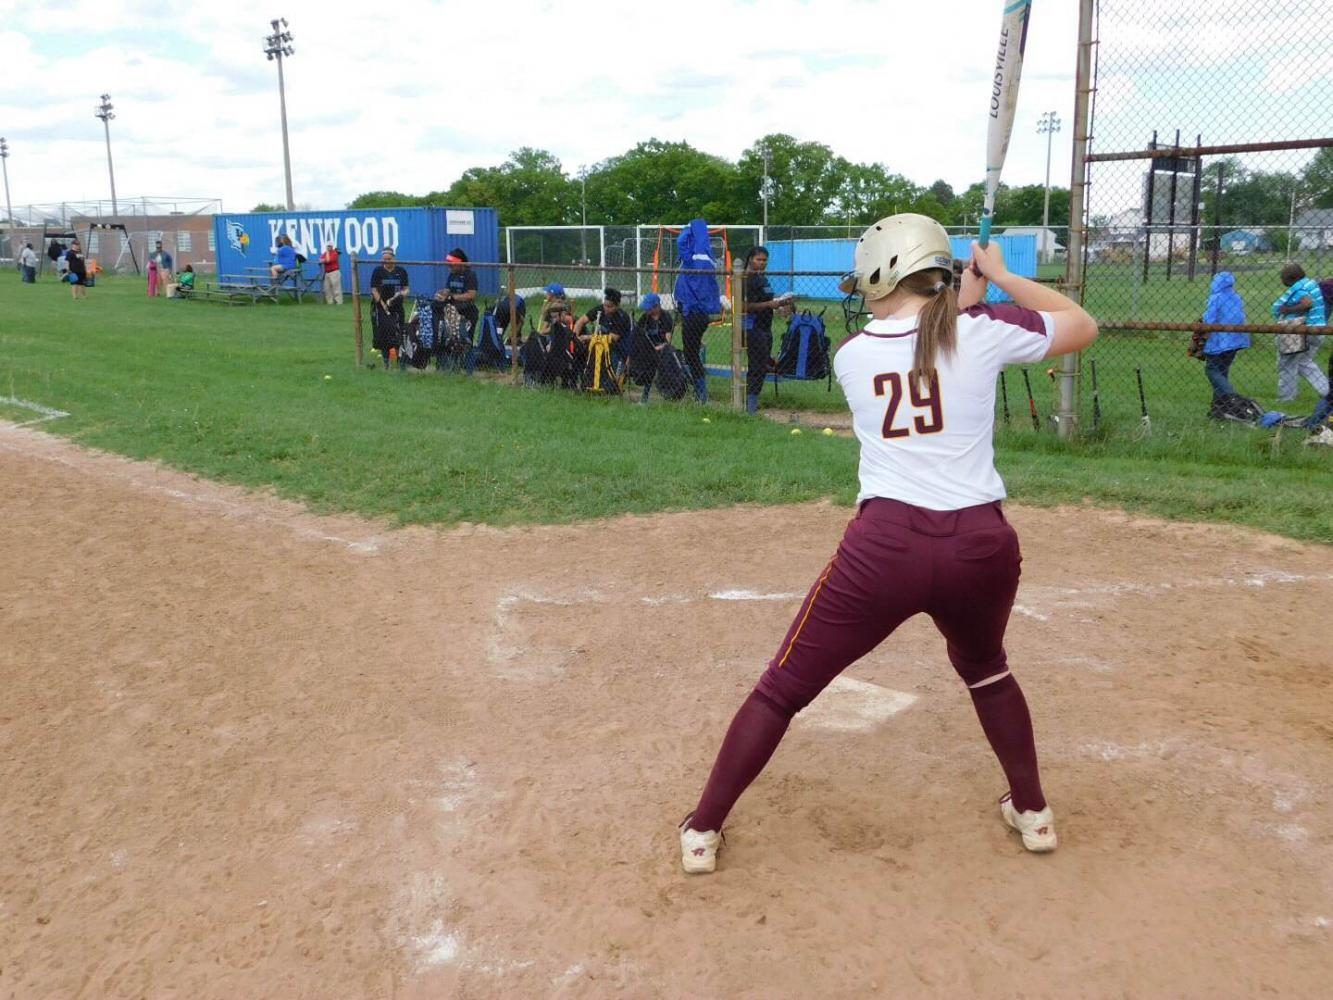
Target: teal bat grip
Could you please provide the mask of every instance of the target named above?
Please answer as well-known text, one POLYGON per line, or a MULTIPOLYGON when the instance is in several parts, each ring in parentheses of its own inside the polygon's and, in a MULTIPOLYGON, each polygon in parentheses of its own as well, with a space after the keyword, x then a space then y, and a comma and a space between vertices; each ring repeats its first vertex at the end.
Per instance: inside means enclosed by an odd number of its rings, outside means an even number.
POLYGON ((980 222, 979 245, 983 248, 988 246, 992 225, 992 216, 983 216, 980 222))

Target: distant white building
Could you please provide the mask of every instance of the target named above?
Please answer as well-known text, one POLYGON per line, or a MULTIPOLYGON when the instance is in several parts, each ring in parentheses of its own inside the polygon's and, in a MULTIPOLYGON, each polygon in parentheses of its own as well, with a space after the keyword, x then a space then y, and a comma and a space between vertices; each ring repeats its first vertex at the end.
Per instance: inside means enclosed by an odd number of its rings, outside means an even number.
POLYGON ((1003 231, 1003 235, 1014 236, 1032 235, 1036 237, 1038 254, 1042 260, 1049 261, 1056 255, 1064 255, 1066 248, 1059 240, 1059 236, 1054 230, 1037 226, 1028 227, 1009 227, 1003 231))
POLYGON ((1333 249, 1333 209, 1309 209, 1298 214, 1294 220, 1296 231, 1294 242, 1302 250, 1322 250, 1333 249))

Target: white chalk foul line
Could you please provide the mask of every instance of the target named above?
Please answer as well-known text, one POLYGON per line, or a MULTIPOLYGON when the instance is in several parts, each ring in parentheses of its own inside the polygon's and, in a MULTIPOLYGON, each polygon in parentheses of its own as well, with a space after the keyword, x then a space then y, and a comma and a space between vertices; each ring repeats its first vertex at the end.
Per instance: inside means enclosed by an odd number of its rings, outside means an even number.
MULTIPOLYGON (((18 454, 64 466, 83 475, 93 475, 106 480, 121 482, 145 492, 157 493, 192 506, 211 507, 219 510, 226 516, 252 520, 281 527, 303 538, 340 545, 357 554, 376 554, 381 550, 378 537, 361 540, 349 539, 297 523, 295 518, 267 514, 254 505, 146 481, 134 473, 139 463, 124 458, 109 466, 96 460, 99 456, 114 460, 118 456, 96 455, 85 461, 76 460, 80 453, 71 451, 75 457, 24 445, 25 439, 21 434, 8 439, 0 439, 0 447, 18 454)), ((17 429, 40 421, 31 421, 24 424, 7 424, 0 421, 0 428, 17 429)), ((59 441, 40 431, 34 431, 33 436, 40 441, 59 441)), ((70 415, 55 410, 61 417, 70 415)), ((61 441, 62 447, 74 448, 61 441)), ((41 419, 56 419, 52 416, 41 419)))
POLYGON ((14 424, 15 427, 25 427, 69 416, 69 412, 47 407, 38 403, 11 396, 0 397, 0 404, 5 404, 40 414, 39 417, 14 424))

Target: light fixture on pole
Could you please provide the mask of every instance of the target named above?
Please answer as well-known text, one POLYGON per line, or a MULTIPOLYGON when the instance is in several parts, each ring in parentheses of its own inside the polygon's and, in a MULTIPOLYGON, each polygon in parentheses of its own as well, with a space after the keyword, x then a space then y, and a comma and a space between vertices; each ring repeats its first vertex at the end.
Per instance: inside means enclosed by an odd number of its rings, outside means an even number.
POLYGON ((273 33, 265 38, 265 53, 269 61, 277 61, 280 95, 281 120, 286 194, 286 207, 289 212, 294 209, 286 108, 285 103, 285 81, 283 65, 284 58, 292 56, 295 50, 291 44, 293 37, 287 29, 287 22, 284 17, 270 21, 273 33))
POLYGON ((109 121, 115 118, 109 94, 100 94, 101 102, 95 110, 95 117, 101 119, 104 125, 112 204, 113 216, 118 216, 118 208, 115 189, 113 164, 109 134, 109 121))
POLYGON ((7 173, 7 161, 9 154, 9 149, 5 137, 0 137, 0 166, 3 170, 6 211, 6 229, 12 231, 14 226, 7 173))
POLYGON ((1054 247, 1048 245, 1049 241, 1050 180, 1051 150, 1053 135, 1061 130, 1061 121, 1055 111, 1048 111, 1041 116, 1037 130, 1039 134, 1047 134, 1048 143, 1043 218, 1041 242, 1044 263, 1050 263, 1054 247))

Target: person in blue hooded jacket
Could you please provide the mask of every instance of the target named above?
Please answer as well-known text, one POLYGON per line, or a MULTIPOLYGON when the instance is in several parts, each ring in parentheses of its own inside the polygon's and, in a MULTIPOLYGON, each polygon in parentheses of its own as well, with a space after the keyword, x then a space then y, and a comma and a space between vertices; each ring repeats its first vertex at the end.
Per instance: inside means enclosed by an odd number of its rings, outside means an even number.
MULTIPOLYGON (((1221 400, 1237 394, 1229 380, 1229 371, 1239 351, 1251 347, 1250 334, 1242 332, 1214 332, 1207 337, 1202 350, 1206 376, 1212 387, 1214 410, 1218 407, 1221 400)), ((1202 319, 1204 323, 1223 325, 1241 325, 1247 322, 1243 301, 1235 288, 1235 278, 1231 272, 1223 271, 1214 276, 1207 305, 1202 319)))
POLYGON ((708 397, 707 380, 701 355, 702 340, 712 317, 723 312, 717 277, 718 267, 711 254, 707 222, 694 218, 678 237, 678 247, 681 263, 681 271, 676 280, 674 294, 676 309, 681 318, 684 351, 698 400, 705 403, 708 397))

